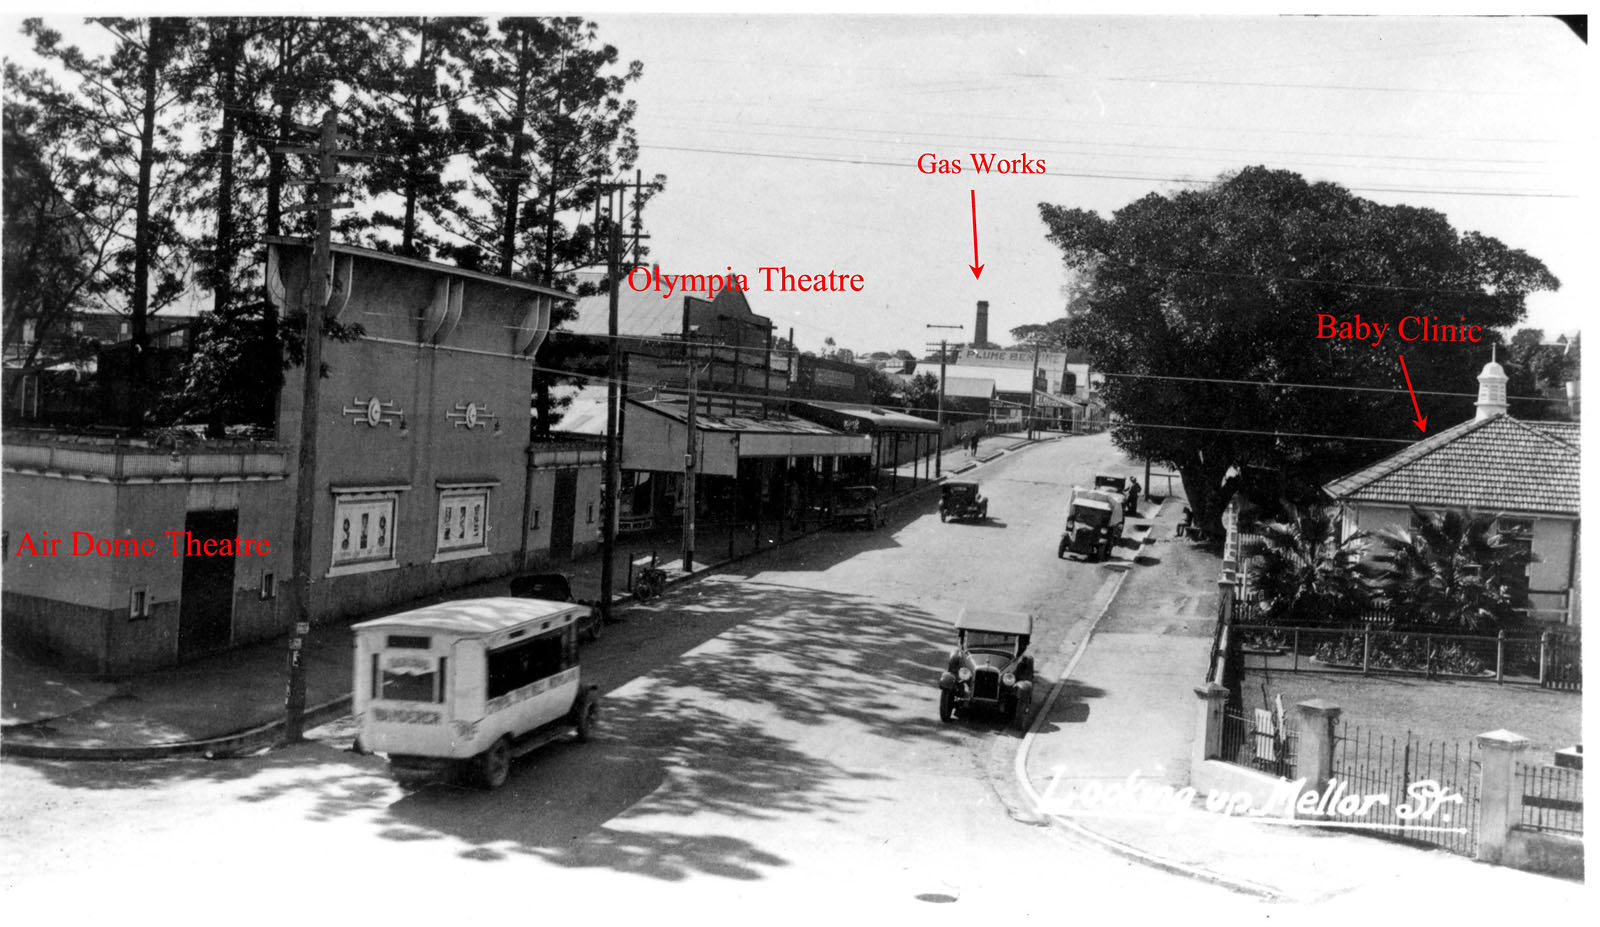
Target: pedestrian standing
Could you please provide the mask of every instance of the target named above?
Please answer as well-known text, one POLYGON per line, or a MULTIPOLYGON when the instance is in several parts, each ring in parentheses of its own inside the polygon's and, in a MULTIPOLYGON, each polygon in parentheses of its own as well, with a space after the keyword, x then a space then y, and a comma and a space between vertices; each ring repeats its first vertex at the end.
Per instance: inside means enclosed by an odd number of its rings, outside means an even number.
POLYGON ((1137 479, 1130 479, 1130 485, 1128 491, 1128 506, 1135 518, 1139 516, 1139 498, 1141 490, 1141 486, 1137 479))

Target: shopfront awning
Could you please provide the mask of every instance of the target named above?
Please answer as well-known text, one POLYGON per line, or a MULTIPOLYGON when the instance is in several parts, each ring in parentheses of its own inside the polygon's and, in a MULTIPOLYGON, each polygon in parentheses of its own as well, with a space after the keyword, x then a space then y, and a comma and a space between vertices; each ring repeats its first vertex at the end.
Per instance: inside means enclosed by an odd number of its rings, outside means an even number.
POLYGON ((936 421, 865 404, 811 401, 804 402, 790 401, 791 410, 802 417, 843 432, 888 433, 936 433, 941 429, 936 421))
MULTIPOLYGON (((702 414, 696 416, 697 471, 704 475, 737 476, 739 460, 755 458, 871 456, 872 450, 871 435, 845 433, 811 421, 790 417, 756 418, 702 414)), ((687 443, 687 408, 681 404, 630 401, 626 404, 622 464, 624 469, 682 472, 687 443)))

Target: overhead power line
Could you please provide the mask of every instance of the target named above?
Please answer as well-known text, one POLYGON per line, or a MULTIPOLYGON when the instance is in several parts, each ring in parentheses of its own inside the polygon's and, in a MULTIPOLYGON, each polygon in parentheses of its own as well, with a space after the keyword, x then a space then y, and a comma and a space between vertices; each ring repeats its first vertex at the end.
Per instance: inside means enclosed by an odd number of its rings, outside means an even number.
MULTIPOLYGON (((749 151, 640 143, 641 149, 811 162, 890 167, 902 169, 916 169, 915 162, 770 152, 749 151)), ((1547 199, 1579 199, 1577 194, 1516 191, 1424 188, 1341 184, 1348 190, 1367 193, 1407 193, 1425 195, 1470 196, 1547 199)), ((1051 171, 1042 176, 1055 178, 1100 179, 1214 185, 1221 182, 1214 178, 1081 171, 1051 171)))
MULTIPOLYGON (((1367 387, 1325 384, 1287 383, 1269 381, 1125 373, 1099 373, 1107 378, 1126 378, 1257 386, 1263 387, 1317 389, 1347 391, 1407 394, 1407 390, 1395 388, 1367 387)), ((1476 398, 1476 393, 1415 390, 1416 395, 1468 398, 1476 398)), ((1508 399, 1535 401, 1566 401, 1549 397, 1525 396, 1507 396, 1508 399)))

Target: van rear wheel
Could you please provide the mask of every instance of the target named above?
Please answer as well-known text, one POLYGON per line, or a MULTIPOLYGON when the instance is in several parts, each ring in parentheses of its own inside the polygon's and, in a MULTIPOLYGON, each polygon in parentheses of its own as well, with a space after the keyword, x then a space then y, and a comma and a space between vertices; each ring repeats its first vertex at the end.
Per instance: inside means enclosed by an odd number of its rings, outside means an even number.
POLYGON ((492 791, 502 786, 509 777, 511 762, 510 742, 504 736, 478 757, 477 768, 478 785, 492 791))

